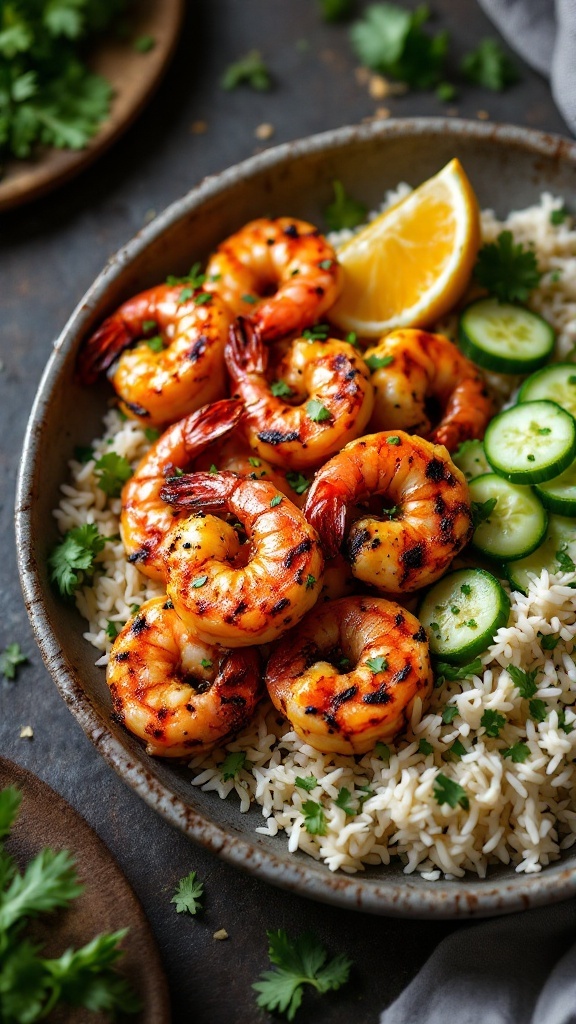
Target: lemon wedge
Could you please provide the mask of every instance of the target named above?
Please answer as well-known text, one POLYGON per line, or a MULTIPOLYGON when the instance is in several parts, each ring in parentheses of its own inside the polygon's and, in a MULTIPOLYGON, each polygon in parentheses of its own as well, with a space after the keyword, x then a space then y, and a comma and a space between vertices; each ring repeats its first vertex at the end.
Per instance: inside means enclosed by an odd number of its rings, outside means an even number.
POLYGON ((341 295, 329 314, 331 320, 341 328, 369 337, 376 337, 396 327, 426 327, 448 311, 464 292, 472 271, 480 239, 479 208, 473 189, 459 161, 454 159, 438 173, 371 222, 338 250, 339 261, 344 269, 344 281, 341 295))

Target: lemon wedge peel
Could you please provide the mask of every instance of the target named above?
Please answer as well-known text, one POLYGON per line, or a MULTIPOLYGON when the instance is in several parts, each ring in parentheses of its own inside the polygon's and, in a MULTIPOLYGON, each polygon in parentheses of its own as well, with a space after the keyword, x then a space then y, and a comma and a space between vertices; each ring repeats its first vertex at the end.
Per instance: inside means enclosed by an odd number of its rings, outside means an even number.
POLYGON ((471 185, 459 161, 454 158, 437 174, 377 217, 341 246, 337 255, 344 270, 343 291, 328 317, 339 327, 366 337, 377 337, 396 327, 427 327, 451 309, 465 291, 471 275, 480 240, 480 219, 478 203, 471 185))

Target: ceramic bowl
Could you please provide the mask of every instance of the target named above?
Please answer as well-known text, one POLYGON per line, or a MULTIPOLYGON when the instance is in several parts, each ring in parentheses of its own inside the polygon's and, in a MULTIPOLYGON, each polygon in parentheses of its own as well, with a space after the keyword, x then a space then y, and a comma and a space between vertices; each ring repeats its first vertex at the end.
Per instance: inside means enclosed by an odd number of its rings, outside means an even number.
POLYGON ((139 742, 113 721, 104 671, 94 666, 95 651, 82 637, 85 624, 75 609, 60 600, 48 583, 47 554, 58 537, 51 511, 59 502, 59 486, 67 477, 67 464, 75 445, 86 443, 99 434, 110 386, 82 389, 74 380, 74 363, 80 343, 99 321, 129 296, 205 258, 217 243, 253 217, 291 214, 321 224, 323 210, 332 197, 332 181, 337 178, 370 208, 380 204, 386 189, 403 180, 417 186, 455 156, 460 158, 483 206, 493 207, 500 215, 535 202, 544 189, 560 194, 576 209, 576 145, 561 138, 509 126, 440 119, 412 119, 345 128, 271 149, 207 180, 169 208, 112 258, 79 304, 53 349, 31 415, 22 458, 16 513, 20 572, 28 610, 44 659, 66 703, 103 756, 153 808, 195 840, 238 867, 272 883, 322 901, 379 914, 421 917, 486 916, 565 899, 576 892, 576 848, 537 875, 518 874, 511 868, 493 867, 484 881, 476 877, 433 882, 402 872, 401 866, 370 868, 353 876, 335 873, 303 853, 290 854, 283 836, 273 838, 254 833, 261 819, 259 807, 240 815, 237 800, 222 801, 191 786, 189 769, 148 757, 139 742))

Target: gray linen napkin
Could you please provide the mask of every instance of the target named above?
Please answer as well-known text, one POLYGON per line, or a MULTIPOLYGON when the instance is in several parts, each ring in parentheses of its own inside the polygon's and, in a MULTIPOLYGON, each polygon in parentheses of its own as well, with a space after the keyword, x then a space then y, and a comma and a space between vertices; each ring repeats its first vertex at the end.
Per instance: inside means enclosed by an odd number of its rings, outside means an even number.
POLYGON ((516 50, 529 65, 550 78, 552 91, 556 104, 572 132, 576 135, 576 0, 478 0, 479 4, 495 24, 512 49, 516 50))
POLYGON ((380 1024, 521 1024, 576 1024, 576 901, 571 901, 461 928, 442 941, 416 977, 402 994, 381 1016, 380 1024))

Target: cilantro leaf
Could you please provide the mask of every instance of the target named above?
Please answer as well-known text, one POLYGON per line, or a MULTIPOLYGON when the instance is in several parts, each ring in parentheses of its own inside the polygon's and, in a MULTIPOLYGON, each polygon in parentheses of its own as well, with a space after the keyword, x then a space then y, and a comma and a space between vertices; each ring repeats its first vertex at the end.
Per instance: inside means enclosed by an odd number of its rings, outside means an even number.
POLYGON ((433 791, 434 797, 439 805, 448 803, 451 808, 455 809, 458 805, 467 810, 469 807, 469 799, 464 788, 443 774, 439 773, 434 783, 433 791))
POLYGON ((173 896, 170 902, 175 904, 177 913, 187 912, 194 915, 202 908, 201 900, 204 893, 204 885, 197 877, 196 871, 191 871, 188 875, 180 880, 173 896))
POLYGON ((339 180, 333 181, 334 201, 325 208, 324 217, 329 231, 338 231, 344 229, 352 229, 362 223, 366 219, 367 209, 365 204, 355 200, 346 194, 343 184, 339 180))
POLYGON ((367 659, 366 664, 371 671, 376 674, 386 671, 388 667, 388 663, 386 658, 382 656, 367 659))
POLYGON ((504 231, 499 234, 496 242, 484 244, 479 251, 474 273, 476 280, 501 302, 525 302, 533 289, 539 284, 542 274, 538 267, 536 255, 521 243, 514 244, 512 232, 504 231))
POLYGON ((394 356, 390 355, 386 356, 378 356, 376 353, 365 358, 366 365, 373 372, 379 369, 387 366, 394 362, 394 356))
POLYGON ((350 801, 351 793, 346 787, 342 787, 339 791, 338 796, 335 801, 336 806, 337 806, 344 811, 346 816, 355 816, 356 810, 351 806, 350 801))
POLYGON ((530 755, 530 749, 526 743, 518 742, 512 746, 502 751, 502 757, 511 759, 513 763, 523 763, 530 755))
POLYGON ((245 83, 256 91, 269 91, 272 85, 270 73, 267 67, 264 63, 258 50, 253 50, 237 61, 229 65, 221 79, 221 87, 226 91, 232 90, 245 83))
POLYGON ((0 933, 10 928, 21 919, 43 912, 66 906, 83 891, 83 887, 78 884, 73 859, 67 850, 55 851, 45 848, 27 864, 23 874, 16 874, 9 885, 0 895, 0 933))
POLYGON ((320 323, 311 327, 303 329, 302 336, 305 340, 312 341, 322 341, 327 339, 329 334, 330 329, 328 324, 320 323))
POLYGON ((497 498, 490 498, 483 502, 472 501, 471 506, 472 525, 474 530, 483 522, 489 519, 490 516, 497 504, 497 498))
POLYGON ((459 714, 459 708, 455 705, 446 705, 443 710, 441 716, 444 724, 451 724, 454 720, 459 714))
POLYGON ((312 399, 306 403, 306 411, 310 419, 314 422, 323 422, 332 419, 332 416, 329 410, 317 399, 312 399))
POLYGON ((68 949, 60 958, 44 962, 55 987, 60 993, 60 998, 70 1004, 84 1007, 94 1012, 114 1013, 118 1011, 125 1013, 134 1013, 141 1009, 141 1002, 137 999, 126 981, 112 968, 122 954, 120 943, 127 933, 127 928, 113 933, 99 935, 78 950, 68 949))
POLYGON ((529 713, 532 720, 538 723, 545 721, 548 710, 547 706, 544 700, 540 699, 533 699, 529 701, 529 713))
POLYGON ((431 88, 442 80, 449 39, 448 33, 442 32, 432 36, 427 34, 422 27, 429 18, 429 11, 426 5, 421 5, 411 12, 392 3, 374 3, 367 7, 362 18, 353 25, 350 33, 352 45, 361 63, 382 74, 394 77, 415 88, 431 88))
POLYGON ((433 754, 434 750, 433 746, 425 739, 423 738, 419 741, 418 750, 419 752, 427 756, 428 755, 433 754))
POLYGON ((222 774, 223 781, 228 781, 235 778, 240 770, 246 767, 246 755, 245 751, 229 752, 224 761, 220 764, 219 768, 222 774))
POLYGON ((480 724, 485 730, 487 736, 494 738, 498 738, 500 731, 505 724, 506 720, 505 716, 492 709, 486 709, 483 713, 480 724))
POLYGON ((497 92, 502 91, 519 80, 519 76, 516 66, 496 39, 487 38, 480 41, 476 49, 466 54, 461 61, 461 71, 468 80, 483 87, 497 92))
POLYGON ((574 724, 566 722, 566 708, 562 708, 557 711, 558 717, 558 724, 559 728, 567 734, 569 734, 574 731, 574 724))
POLYGON ((287 397, 293 394, 292 388, 283 380, 279 379, 280 380, 273 381, 270 386, 270 392, 275 397, 287 397))
POLYGON ((438 661, 435 666, 438 677, 442 677, 443 680, 454 681, 464 679, 474 675, 482 674, 483 666, 480 657, 473 661, 464 665, 456 666, 444 662, 438 661))
POLYGON ((296 492, 294 493, 301 495, 311 486, 311 480, 306 477, 301 473, 293 470, 286 472, 286 479, 291 488, 296 492))
POLYGON ((309 834, 318 835, 325 835, 327 831, 327 826, 325 814, 321 804, 311 800, 303 802, 302 808, 304 819, 305 828, 309 834))
POLYGON ((374 748, 374 754, 383 760, 389 761, 391 752, 389 746, 381 741, 378 741, 374 748))
POLYGON ((564 572, 571 572, 576 569, 576 565, 571 557, 565 549, 561 549, 556 552, 555 557, 560 570, 564 572))
POLYGON ((560 640, 560 636, 553 634, 546 634, 538 633, 542 650, 550 651, 555 649, 558 644, 560 640))
POLYGON ((288 1021, 292 1021, 302 1001, 304 984, 311 985, 320 993, 339 989, 348 979, 352 962, 341 953, 327 962, 327 952, 313 935, 307 933, 292 940, 284 930, 267 931, 269 946, 268 955, 273 969, 264 971, 252 986, 257 994, 257 1005, 263 1009, 286 1014, 288 1021))
POLYGON ((112 451, 103 456, 95 463, 94 474, 97 478, 99 488, 109 497, 119 497, 123 486, 132 475, 132 470, 130 464, 126 458, 112 451))
POLYGON ((525 671, 515 666, 511 665, 507 667, 507 671, 520 694, 524 698, 532 698, 536 692, 537 688, 535 680, 538 670, 536 669, 530 672, 525 671))
POLYGON ((295 785, 298 787, 303 789, 307 792, 311 792, 318 785, 318 781, 316 777, 312 775, 304 778, 299 776, 295 778, 295 785))
POLYGON ((19 665, 26 663, 30 659, 22 652, 19 643, 10 643, 0 654, 0 672, 6 679, 15 680, 19 665))
POLYGON ((17 816, 18 811, 22 798, 22 793, 14 785, 0 790, 0 839, 8 835, 17 816))
POLYGON ((95 524, 85 524, 79 527, 74 527, 65 535, 64 540, 53 549, 48 559, 48 564, 50 571, 50 580, 55 583, 63 596, 71 596, 86 577, 92 572, 96 555, 102 551, 105 545, 105 538, 101 536, 95 524))

